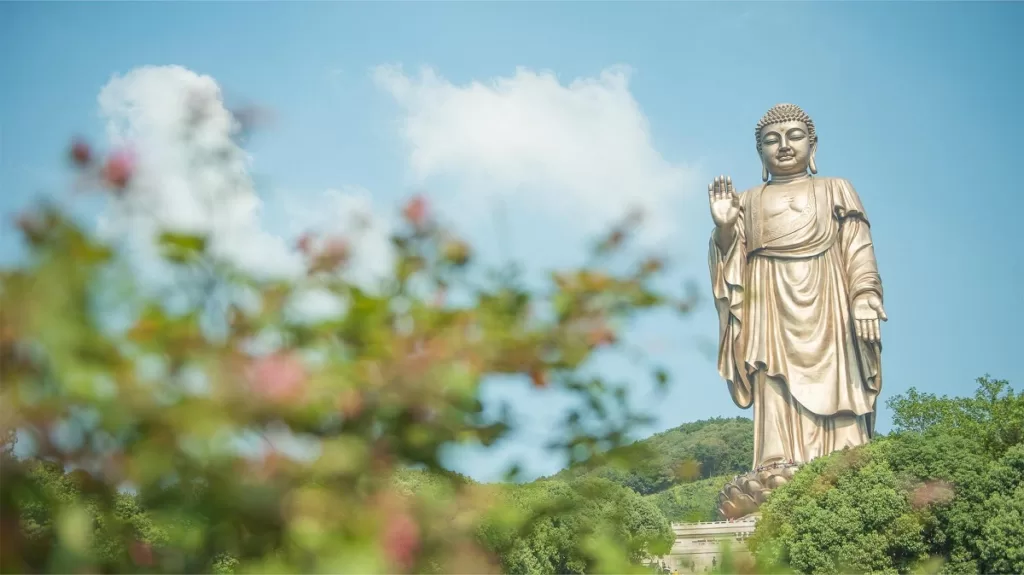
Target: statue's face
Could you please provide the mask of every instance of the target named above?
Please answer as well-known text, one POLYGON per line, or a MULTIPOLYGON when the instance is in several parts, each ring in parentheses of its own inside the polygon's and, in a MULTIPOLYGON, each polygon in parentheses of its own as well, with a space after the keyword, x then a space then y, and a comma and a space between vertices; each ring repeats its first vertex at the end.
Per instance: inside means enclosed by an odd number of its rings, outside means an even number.
POLYGON ((802 173, 807 171, 813 149, 806 124, 800 121, 788 121, 765 126, 761 131, 761 157, 770 174, 774 176, 786 176, 802 173))

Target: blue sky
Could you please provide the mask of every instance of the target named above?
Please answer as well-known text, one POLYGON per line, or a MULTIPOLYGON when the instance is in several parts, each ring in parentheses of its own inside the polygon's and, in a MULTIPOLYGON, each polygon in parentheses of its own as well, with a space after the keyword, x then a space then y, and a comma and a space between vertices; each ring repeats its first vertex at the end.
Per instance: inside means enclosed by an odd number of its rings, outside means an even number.
MULTIPOLYGON (((114 74, 124 76, 143 66, 178 65, 216 81, 228 102, 255 102, 273 109, 278 121, 250 147, 257 187, 266 204, 258 222, 271 236, 295 234, 298 215, 327 210, 326 190, 354 191, 383 215, 414 190, 427 190, 447 215, 490 254, 528 258, 538 267, 575 262, 588 232, 635 198, 655 209, 663 230, 648 241, 678 260, 680 273, 707 291, 706 244, 711 225, 704 190, 713 176, 727 173, 744 188, 760 181, 752 127, 767 108, 785 100, 802 106, 815 119, 820 137, 819 172, 847 178, 857 187, 871 219, 890 321, 884 326, 884 399, 912 387, 941 393, 970 394, 974 378, 987 373, 1022 385, 1024 371, 1015 356, 1024 319, 1020 225, 1024 207, 1017 169, 1024 127, 1021 105, 1024 3, 453 3, 222 3, 3 3, 0 11, 0 214, 9 219, 41 190, 56 191, 66 179, 60 157, 72 133, 103 139, 111 113, 97 99, 114 74), (496 205, 508 211, 502 228, 494 223, 496 205)), ((651 317, 633 332, 677 377, 669 396, 660 400, 625 362, 608 362, 612 374, 635 379, 640 403, 659 419, 652 431, 711 416, 751 415, 734 407, 710 357, 695 344, 716 338, 717 325, 706 299, 704 309, 683 322, 671 317, 651 317)), ((528 430, 492 454, 466 449, 450 455, 453 467, 488 480, 509 460, 521 460, 529 475, 551 473, 562 464, 540 450, 541 435, 564 404, 517 381, 491 385, 489 396, 514 402, 528 430)), ((6 227, 0 237, 0 262, 17 258, 18 245, 6 227)), ((146 85, 161 94, 159 68, 146 85)), ((891 417, 883 410, 879 427, 887 429, 891 417)))

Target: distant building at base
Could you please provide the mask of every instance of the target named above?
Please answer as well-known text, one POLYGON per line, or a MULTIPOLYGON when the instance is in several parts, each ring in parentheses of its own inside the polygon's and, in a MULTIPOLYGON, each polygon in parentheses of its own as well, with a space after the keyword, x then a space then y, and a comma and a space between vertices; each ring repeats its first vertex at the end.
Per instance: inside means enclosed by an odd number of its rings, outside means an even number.
POLYGON ((659 566, 663 564, 670 572, 685 573, 702 573, 710 571, 721 562, 723 544, 728 543, 735 554, 748 555, 745 543, 747 538, 754 532, 756 517, 731 521, 704 522, 694 523, 673 523, 672 527, 675 534, 675 541, 669 555, 654 559, 653 564, 659 566))

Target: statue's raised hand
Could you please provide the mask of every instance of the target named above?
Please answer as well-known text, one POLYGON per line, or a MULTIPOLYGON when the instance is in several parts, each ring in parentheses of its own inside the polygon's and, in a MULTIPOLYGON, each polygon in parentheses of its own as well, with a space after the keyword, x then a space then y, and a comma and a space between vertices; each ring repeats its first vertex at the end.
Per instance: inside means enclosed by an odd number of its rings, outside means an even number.
POLYGON ((708 187, 709 199, 712 217, 716 225, 721 228, 731 227, 737 220, 740 210, 739 198, 735 193, 730 177, 718 176, 708 187))
POLYGON ((880 321, 887 321, 887 316, 882 305, 881 297, 872 292, 864 292, 855 298, 852 307, 856 333, 858 337, 869 343, 880 343, 880 321))

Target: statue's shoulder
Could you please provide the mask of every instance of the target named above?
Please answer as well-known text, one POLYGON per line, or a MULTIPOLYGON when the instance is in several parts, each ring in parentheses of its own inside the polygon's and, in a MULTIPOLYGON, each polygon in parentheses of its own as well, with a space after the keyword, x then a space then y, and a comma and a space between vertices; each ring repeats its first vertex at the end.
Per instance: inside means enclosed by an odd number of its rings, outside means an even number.
POLYGON ((842 189, 842 190, 856 193, 853 184, 847 178, 830 176, 817 176, 814 178, 820 182, 826 183, 829 187, 842 189))
POLYGON ((840 177, 826 177, 817 177, 820 182, 825 182, 838 213, 844 214, 855 214, 864 215, 864 209, 860 198, 856 190, 850 180, 840 177))
POLYGON ((814 175, 813 178, 817 183, 823 183, 834 184, 842 182, 847 182, 846 178, 831 176, 814 175))

